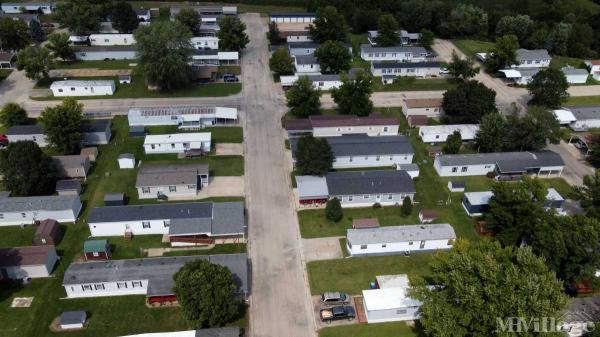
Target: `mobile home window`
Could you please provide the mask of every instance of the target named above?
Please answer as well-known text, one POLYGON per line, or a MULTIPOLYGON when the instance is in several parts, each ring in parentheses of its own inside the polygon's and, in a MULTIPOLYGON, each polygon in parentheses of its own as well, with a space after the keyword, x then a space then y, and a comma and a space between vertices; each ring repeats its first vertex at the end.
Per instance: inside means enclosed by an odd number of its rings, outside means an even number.
POLYGON ((398 309, 396 312, 397 315, 402 315, 407 313, 407 310, 405 309, 398 309))
POLYGON ((393 195, 391 194, 388 195, 388 200, 392 200, 393 199, 393 195))
POLYGON ((133 281, 132 283, 132 287, 134 288, 138 287, 142 287, 142 282, 140 281, 133 281))
POLYGON ((469 167, 462 167, 461 172, 467 172, 468 168, 469 167))
POLYGON ((58 89, 58 92, 63 92, 63 89, 58 89))
POLYGON ((105 288, 104 284, 95 284, 94 286, 95 290, 105 290, 105 288))
POLYGON ((4 215, 2 214, 0 214, 0 219, 4 219, 4 215))
POLYGON ((142 224, 143 228, 151 228, 150 222, 148 221, 143 221, 142 224))
POLYGON ((150 187, 142 187, 142 193, 146 194, 149 193, 150 193, 150 187))
POLYGON ((348 196, 348 201, 351 201, 349 202, 353 201, 353 196, 348 196))
POLYGON ((88 285, 82 285, 82 291, 92 291, 92 285, 86 284, 88 285))
POLYGON ((126 290, 127 286, 127 282, 117 282, 117 287, 118 289, 125 288, 126 290))
POLYGON ((169 192, 176 192, 177 190, 176 186, 172 185, 170 185, 169 188, 169 192))
POLYGON ((453 167, 452 169, 452 173, 456 173, 458 170, 458 168, 457 167, 453 167))
POLYGON ((75 88, 73 87, 69 88, 72 90, 70 91, 75 91, 75 88))
POLYGON ((169 227, 170 225, 170 220, 165 220, 164 223, 164 227, 169 227))
POLYGON ((363 198, 365 199, 369 199, 370 196, 368 195, 364 195, 363 198))
POLYGON ((188 187, 187 185, 188 189, 192 190, 196 189, 196 185, 188 185, 188 187))
POLYGON ((388 246, 386 244, 382 244, 382 248, 386 248, 388 246))
POLYGON ((367 249, 367 245, 361 245, 360 249, 361 247, 361 250, 363 250, 367 249))
POLYGON ((26 213, 21 213, 22 217, 25 218, 26 217, 26 213))
POLYGON ((175 148, 175 144, 173 143, 171 143, 171 148, 175 148))

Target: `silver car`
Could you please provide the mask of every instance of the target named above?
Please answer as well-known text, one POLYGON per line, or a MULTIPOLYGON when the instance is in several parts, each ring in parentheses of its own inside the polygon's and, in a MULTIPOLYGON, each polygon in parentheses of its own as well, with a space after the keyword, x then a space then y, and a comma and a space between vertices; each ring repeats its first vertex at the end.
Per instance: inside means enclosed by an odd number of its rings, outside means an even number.
POLYGON ((341 292, 326 292, 321 295, 321 302, 325 305, 347 305, 351 303, 351 298, 349 294, 341 292))

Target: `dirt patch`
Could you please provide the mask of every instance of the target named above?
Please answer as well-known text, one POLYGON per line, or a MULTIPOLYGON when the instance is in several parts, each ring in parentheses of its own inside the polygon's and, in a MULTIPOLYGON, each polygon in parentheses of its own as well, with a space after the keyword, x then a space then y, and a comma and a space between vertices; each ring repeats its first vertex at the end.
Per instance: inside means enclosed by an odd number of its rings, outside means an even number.
POLYGON ((243 155, 243 144, 241 143, 220 143, 216 144, 216 155, 243 155))
POLYGON ((87 321, 84 323, 83 328, 66 329, 62 329, 60 325, 60 315, 53 320, 49 327, 50 331, 55 332, 65 332, 78 331, 82 331, 86 329, 88 325, 87 321))
POLYGON ((32 302, 34 299, 34 297, 15 297, 12 302, 11 305, 12 308, 27 308, 31 306, 32 302))

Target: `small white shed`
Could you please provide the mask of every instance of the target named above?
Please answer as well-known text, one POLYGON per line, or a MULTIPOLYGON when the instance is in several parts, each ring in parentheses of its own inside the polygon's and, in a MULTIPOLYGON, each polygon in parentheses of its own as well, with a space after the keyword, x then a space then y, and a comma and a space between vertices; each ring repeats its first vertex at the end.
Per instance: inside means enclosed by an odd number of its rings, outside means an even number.
POLYGON ((363 290, 364 308, 368 323, 373 323, 414 320, 419 318, 419 310, 421 302, 408 296, 407 292, 410 286, 408 278, 405 274, 399 275, 385 275, 376 277, 379 289, 363 290))
POLYGON ((60 327, 62 330, 83 329, 87 316, 86 311, 66 311, 61 314, 60 319, 60 327))
POLYGON ((133 169, 135 166, 135 158, 133 154, 127 153, 123 153, 125 154, 121 154, 118 156, 118 160, 119 168, 122 169, 133 169))
POLYGON ((120 84, 130 84, 132 80, 131 75, 119 75, 118 78, 120 84))
POLYGON ((586 69, 582 69, 574 68, 570 66, 567 66, 562 68, 562 72, 563 72, 569 84, 585 84, 589 75, 588 71, 586 69))

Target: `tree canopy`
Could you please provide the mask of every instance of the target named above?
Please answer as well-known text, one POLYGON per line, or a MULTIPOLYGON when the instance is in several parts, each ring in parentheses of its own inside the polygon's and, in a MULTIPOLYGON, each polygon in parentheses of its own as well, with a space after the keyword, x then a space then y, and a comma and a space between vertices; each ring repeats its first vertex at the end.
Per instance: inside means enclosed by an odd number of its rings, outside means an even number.
POLYGON ((280 31, 276 22, 272 21, 273 22, 269 22, 268 26, 269 28, 267 34, 267 38, 269 41, 271 45, 276 45, 283 41, 283 40, 280 35, 280 31))
POLYGON ((187 27, 194 36, 198 36, 200 31, 200 15, 195 9, 191 8, 182 8, 175 16, 175 20, 180 22, 187 27))
POLYGON ((544 106, 550 108, 557 109, 564 103, 569 96, 567 90, 569 86, 566 77, 562 71, 563 70, 552 68, 546 68, 541 70, 533 76, 531 81, 528 85, 529 93, 533 96, 529 104, 544 106))
POLYGON ((494 90, 488 88, 483 84, 477 81, 472 80, 459 83, 457 87, 449 90, 444 93, 443 102, 443 107, 447 120, 452 124, 479 123, 482 116, 488 113, 496 111, 495 100, 496 94, 494 90))
POLYGON ((451 10, 447 19, 440 24, 440 30, 444 35, 455 36, 472 36, 479 37, 486 36, 488 28, 488 15, 480 8, 472 5, 464 4, 460 4, 451 10))
POLYGON ((458 56, 454 50, 452 56, 452 60, 447 66, 448 71, 450 75, 455 78, 459 78, 465 80, 469 79, 475 76, 479 71, 479 67, 475 67, 475 63, 471 58, 463 59, 458 56))
POLYGON ((504 148, 504 142, 508 127, 506 119, 500 112, 492 112, 484 115, 481 119, 475 139, 475 144, 480 152, 501 152, 504 148))
POLYGON ((5 50, 9 51, 14 50, 20 50, 28 46, 30 42, 29 29, 28 25, 24 21, 20 20, 14 20, 11 18, 0 19, 0 47, 5 50))
POLYGON ((79 149, 82 138, 81 127, 82 129, 82 114, 83 104, 78 103, 73 97, 66 97, 62 103, 54 107, 47 107, 43 110, 39 120, 43 126, 45 134, 49 143, 60 151, 67 154, 73 154, 79 149))
POLYGON ((555 144, 559 143, 561 134, 560 125, 553 112, 550 110, 533 106, 528 109, 526 113, 522 116, 517 113, 514 113, 508 116, 508 132, 505 134, 506 138, 504 149, 509 151, 513 150, 520 151, 535 151, 540 150, 546 147, 547 142, 555 144))
POLYGON ((241 302, 237 296, 237 288, 231 271, 226 267, 211 263, 207 260, 199 260, 188 262, 173 275, 174 283, 173 290, 181 307, 185 317, 195 328, 217 327, 229 322, 236 318, 240 312, 241 302))
POLYGON ((245 32, 247 26, 237 17, 226 16, 219 20, 219 25, 220 29, 217 33, 217 37, 219 38, 219 49, 225 51, 240 51, 245 48, 248 43, 250 42, 248 37, 245 32))
POLYGON ((373 91, 373 78, 371 74, 361 70, 356 72, 352 77, 346 75, 342 75, 342 85, 338 88, 333 88, 331 95, 338 107, 338 110, 343 114, 347 114, 359 116, 369 116, 373 109, 373 104, 370 97, 373 91))
POLYGON ((512 35, 517 37, 519 43, 521 44, 525 43, 532 33, 535 25, 534 21, 527 15, 516 15, 514 16, 505 16, 501 18, 496 25, 495 34, 498 38, 499 37, 507 35, 512 35))
POLYGON ((12 127, 12 126, 25 124, 28 120, 28 116, 26 111, 19 105, 15 103, 6 103, 0 111, 0 124, 5 127, 12 127))
POLYGON ((113 6, 111 15, 112 19, 112 27, 122 33, 131 33, 138 28, 139 20, 136 13, 130 4, 124 1, 117 1, 113 6))
POLYGON ((24 196, 45 195, 51 195, 55 190, 55 184, 57 176, 55 167, 51 159, 45 155, 35 142, 31 141, 19 141, 17 142, 12 142, 2 151, 0 151, 0 172, 4 178, 3 183, 6 189, 11 192, 12 197, 24 196))
MULTIPOLYGON (((469 336, 505 336, 509 332, 499 331, 498 318, 504 320, 510 317, 520 316, 528 321, 542 317, 557 317, 566 303, 566 297, 561 283, 547 266, 542 258, 538 257, 528 248, 517 248, 513 247, 501 248, 499 244, 488 240, 472 243, 459 240, 448 253, 434 255, 431 263, 432 275, 428 280, 435 287, 427 287, 423 279, 412 279, 413 288, 410 296, 422 301, 420 322, 426 335, 440 337, 469 336)), ((524 332, 523 336, 531 336, 530 332, 524 332)))
POLYGON ((192 52, 192 46, 190 41, 191 35, 187 27, 177 21, 169 22, 158 21, 146 26, 142 26, 135 31, 134 36, 136 41, 136 45, 139 64, 141 69, 145 73, 147 81, 150 85, 155 86, 162 90, 170 90, 187 85, 190 81, 190 67, 188 63, 188 59, 192 52))
POLYGON ((326 206, 325 212, 326 216, 327 219, 334 222, 339 222, 343 217, 343 210, 340 203, 339 199, 335 197, 327 201, 326 206))
POLYGON ((287 101, 287 105, 290 109, 290 113, 294 116, 300 118, 305 118, 311 115, 315 115, 320 114, 320 110, 321 102, 320 104, 321 91, 313 86, 312 81, 306 76, 300 76, 294 84, 285 94, 287 101))
POLYGON ((462 139, 461 134, 459 131, 455 131, 450 135, 448 136, 442 150, 444 154, 458 154, 462 145, 462 139))
POLYGON ((29 34, 32 39, 37 42, 41 42, 45 41, 46 37, 46 35, 42 28, 40 24, 37 20, 32 19, 29 23, 29 34))
POLYGON ((294 60, 289 53, 288 48, 281 47, 276 50, 271 57, 269 61, 269 65, 271 70, 279 75, 292 75, 294 72, 294 60))
POLYGON ((575 187, 575 191, 578 199, 581 200, 581 206, 585 209, 588 216, 593 217, 600 220, 600 170, 596 170, 594 175, 589 175, 584 177, 583 182, 583 186, 575 187))
POLYGON ((316 12, 316 18, 309 27, 309 35, 314 42, 323 43, 327 41, 332 41, 347 42, 348 40, 349 29, 343 16, 339 13, 335 7, 331 6, 327 6, 323 7, 319 7, 316 12))
POLYGON ((64 61, 70 60, 74 59, 74 52, 70 44, 69 35, 65 33, 51 33, 48 38, 48 44, 45 46, 52 52, 52 56, 56 58, 60 58, 64 61))
POLYGON ((100 30, 101 23, 110 8, 110 2, 101 0, 66 0, 58 3, 55 15, 60 24, 76 34, 77 35, 85 35, 91 32, 96 32, 100 30))
POLYGON ((392 14, 385 14, 380 16, 377 22, 378 34, 375 40, 376 40, 377 46, 384 47, 395 46, 400 44, 400 36, 399 32, 400 28, 398 23, 392 14))
POLYGON ((349 51, 348 48, 338 41, 326 41, 315 50, 315 55, 320 64, 321 72, 325 74, 337 74, 348 71, 351 66, 352 56, 349 51))
POLYGON ((309 134, 298 139, 295 156, 296 160, 295 166, 299 174, 304 175, 324 175, 331 169, 334 156, 330 146, 325 138, 316 138, 309 134))
POLYGON ((27 77, 34 80, 38 80, 42 78, 47 78, 53 59, 49 50, 44 47, 30 46, 20 51, 17 55, 17 69, 24 70, 27 77))
POLYGON ((506 67, 509 67, 517 63, 517 54, 516 52, 519 47, 518 40, 515 35, 504 35, 497 38, 494 46, 485 59, 485 64, 490 72, 494 73, 506 67))

